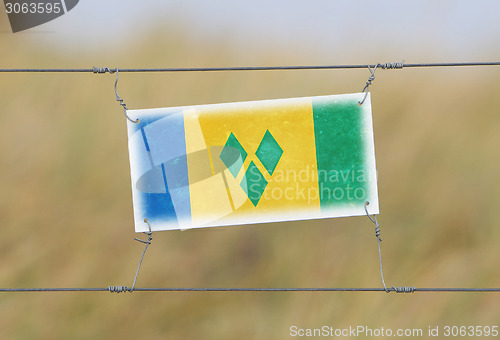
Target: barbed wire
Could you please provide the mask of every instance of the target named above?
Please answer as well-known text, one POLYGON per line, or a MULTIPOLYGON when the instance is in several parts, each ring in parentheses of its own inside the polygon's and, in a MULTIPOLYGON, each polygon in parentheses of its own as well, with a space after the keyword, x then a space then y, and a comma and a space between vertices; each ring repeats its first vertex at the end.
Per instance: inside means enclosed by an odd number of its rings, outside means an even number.
POLYGON ((117 71, 122 72, 202 72, 231 71, 257 71, 280 70, 317 70, 340 69, 362 69, 378 67, 384 69, 418 68, 431 67, 455 67, 478 66, 500 66, 500 62, 458 62, 436 63, 410 63, 398 62, 396 63, 355 64, 331 65, 309 65, 287 66, 247 66, 225 67, 190 67, 168 68, 127 68, 105 67, 81 68, 1 68, 0 72, 7 73, 14 73, 18 72, 23 73, 82 73, 113 73, 117 71))

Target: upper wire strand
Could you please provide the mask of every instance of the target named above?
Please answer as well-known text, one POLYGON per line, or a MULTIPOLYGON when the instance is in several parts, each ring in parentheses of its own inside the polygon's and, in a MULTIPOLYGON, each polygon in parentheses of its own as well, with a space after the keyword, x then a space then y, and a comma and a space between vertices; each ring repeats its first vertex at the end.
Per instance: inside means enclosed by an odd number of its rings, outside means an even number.
MULTIPOLYGON (((345 64, 341 65, 308 65, 286 66, 260 66, 222 67, 192 67, 170 68, 122 68, 118 70, 121 72, 195 72, 240 71, 256 71, 279 70, 321 70, 344 69, 366 69, 368 66, 373 67, 377 64, 345 64)), ((433 63, 383 63, 381 68, 388 69, 412 68, 439 67, 463 67, 486 66, 500 66, 500 61, 495 62, 455 62, 433 63), (391 65, 391 67, 385 66, 383 65, 391 65)), ((0 72, 21 73, 42 73, 46 72, 63 73, 67 72, 78 73, 84 73, 88 72, 99 73, 104 73, 108 72, 105 67, 95 67, 90 69, 62 68, 50 68, 44 69, 38 68, 6 68, 0 69, 0 72)))

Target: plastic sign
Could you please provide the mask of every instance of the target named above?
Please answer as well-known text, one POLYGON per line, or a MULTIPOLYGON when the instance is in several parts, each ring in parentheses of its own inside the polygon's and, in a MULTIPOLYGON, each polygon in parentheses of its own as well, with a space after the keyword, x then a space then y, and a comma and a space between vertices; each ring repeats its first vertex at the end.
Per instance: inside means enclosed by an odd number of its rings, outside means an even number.
POLYGON ((364 204, 369 200, 371 213, 378 214, 378 201, 370 95, 362 105, 358 104, 365 94, 339 95, 180 107, 127 111, 131 119, 139 119, 139 123, 127 122, 135 225, 135 232, 148 231, 144 218, 148 220, 153 230, 169 230, 334 217, 365 215, 364 204))

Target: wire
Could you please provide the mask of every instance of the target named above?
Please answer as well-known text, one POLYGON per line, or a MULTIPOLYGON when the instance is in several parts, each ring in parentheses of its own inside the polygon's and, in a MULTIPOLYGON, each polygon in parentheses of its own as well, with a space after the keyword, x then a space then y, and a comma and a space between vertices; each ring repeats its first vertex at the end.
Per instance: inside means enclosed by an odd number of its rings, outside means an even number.
MULTIPOLYGON (((45 69, 31 68, 19 69, 0 69, 0 73, 91 73, 146 72, 204 72, 227 71, 256 71, 279 70, 315 70, 338 69, 374 69, 378 67, 386 69, 418 68, 431 67, 456 67, 479 66, 500 66, 500 62, 469 62, 447 63, 421 63, 407 64, 403 62, 397 63, 358 64, 348 65, 313 65, 291 66, 266 66, 244 67, 214 67, 170 68, 119 68, 95 67, 88 69, 63 69, 59 68, 45 69)), ((132 289, 125 286, 110 286, 106 288, 0 288, 0 293, 5 292, 113 292, 117 293, 138 291, 149 292, 387 292, 405 293, 424 292, 500 292, 500 288, 426 288, 404 287, 392 287, 392 289, 383 288, 135 288, 135 284, 142 259, 149 243, 147 243, 137 270, 132 289)))
MULTIPOLYGON (((132 291, 153 292, 386 292, 385 288, 174 288, 136 288, 132 291)), ((131 292, 126 286, 121 290, 114 290, 115 286, 104 288, 0 288, 0 293, 25 292, 119 292, 131 292)), ((399 291, 396 293, 433 292, 495 292, 500 293, 500 288, 413 288, 413 291, 399 291)))
MULTIPOLYGON (((123 291, 124 289, 133 292, 135 287, 138 276, 144 257, 149 245, 151 244, 152 238, 152 233, 151 226, 148 220, 149 219, 144 219, 144 221, 148 226, 148 232, 142 232, 148 237, 146 241, 137 238, 133 238, 137 241, 145 244, 145 248, 144 249, 140 260, 137 268, 133 283, 132 288, 128 290, 126 286, 120 289, 119 290, 123 291)), ((107 288, 111 291, 112 290, 111 286, 107 288)))
POLYGON ((226 71, 256 71, 279 70, 314 70, 337 69, 360 69, 373 68, 378 66, 384 69, 405 68, 440 67, 486 66, 500 66, 500 62, 458 62, 454 63, 415 63, 411 64, 401 63, 388 63, 366 64, 340 65, 312 65, 290 66, 272 66, 228 67, 203 67, 181 68, 99 68, 99 67, 79 69, 73 69, 69 68, 65 69, 58 68, 48 69, 29 68, 25 69, 18 68, 14 69, 0 69, 0 72, 18 73, 106 73, 110 70, 122 72, 203 72, 226 71))

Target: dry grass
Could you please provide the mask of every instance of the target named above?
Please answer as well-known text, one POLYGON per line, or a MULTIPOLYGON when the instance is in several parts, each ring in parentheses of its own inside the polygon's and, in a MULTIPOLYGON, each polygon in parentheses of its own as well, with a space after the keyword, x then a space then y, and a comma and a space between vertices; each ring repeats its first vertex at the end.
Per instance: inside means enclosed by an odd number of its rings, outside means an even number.
MULTIPOLYGON (((134 241, 125 120, 113 97, 113 76, 81 74, 2 74, 0 85, 0 226, 0 286, 5 287, 98 287, 130 283, 143 246, 134 241)), ((499 161, 500 130, 498 69, 466 69, 379 71, 372 92, 384 257, 386 281, 391 285, 413 285, 421 287, 499 287, 500 232, 495 214, 500 203, 499 161)), ((425 328, 429 325, 497 324, 500 317, 498 294, 423 294, 403 295, 372 293, 139 293, 118 295, 102 293, 0 294, 0 339, 89 339, 157 339, 274 339, 287 338, 290 325, 306 327, 364 325, 372 327, 425 328)), ((373 225, 365 218, 350 218, 178 232, 157 233, 144 261, 138 286, 227 287, 371 287, 380 285, 373 225)), ((122 74, 119 92, 131 108, 155 107, 356 92, 360 90, 369 72, 363 71, 325 71, 187 74, 122 74)), ((148 41, 132 50, 120 50, 100 59, 85 54, 69 62, 32 42, 27 52, 22 46, 30 37, 14 39, 3 33, 0 44, 12 48, 0 51, 2 66, 64 66, 120 65, 124 67, 170 65, 216 65, 237 64, 240 56, 223 43, 197 47, 201 55, 192 57, 193 46, 186 42, 171 40, 153 48, 148 41)), ((295 51, 274 51, 262 57, 261 64, 280 64, 295 51)))

